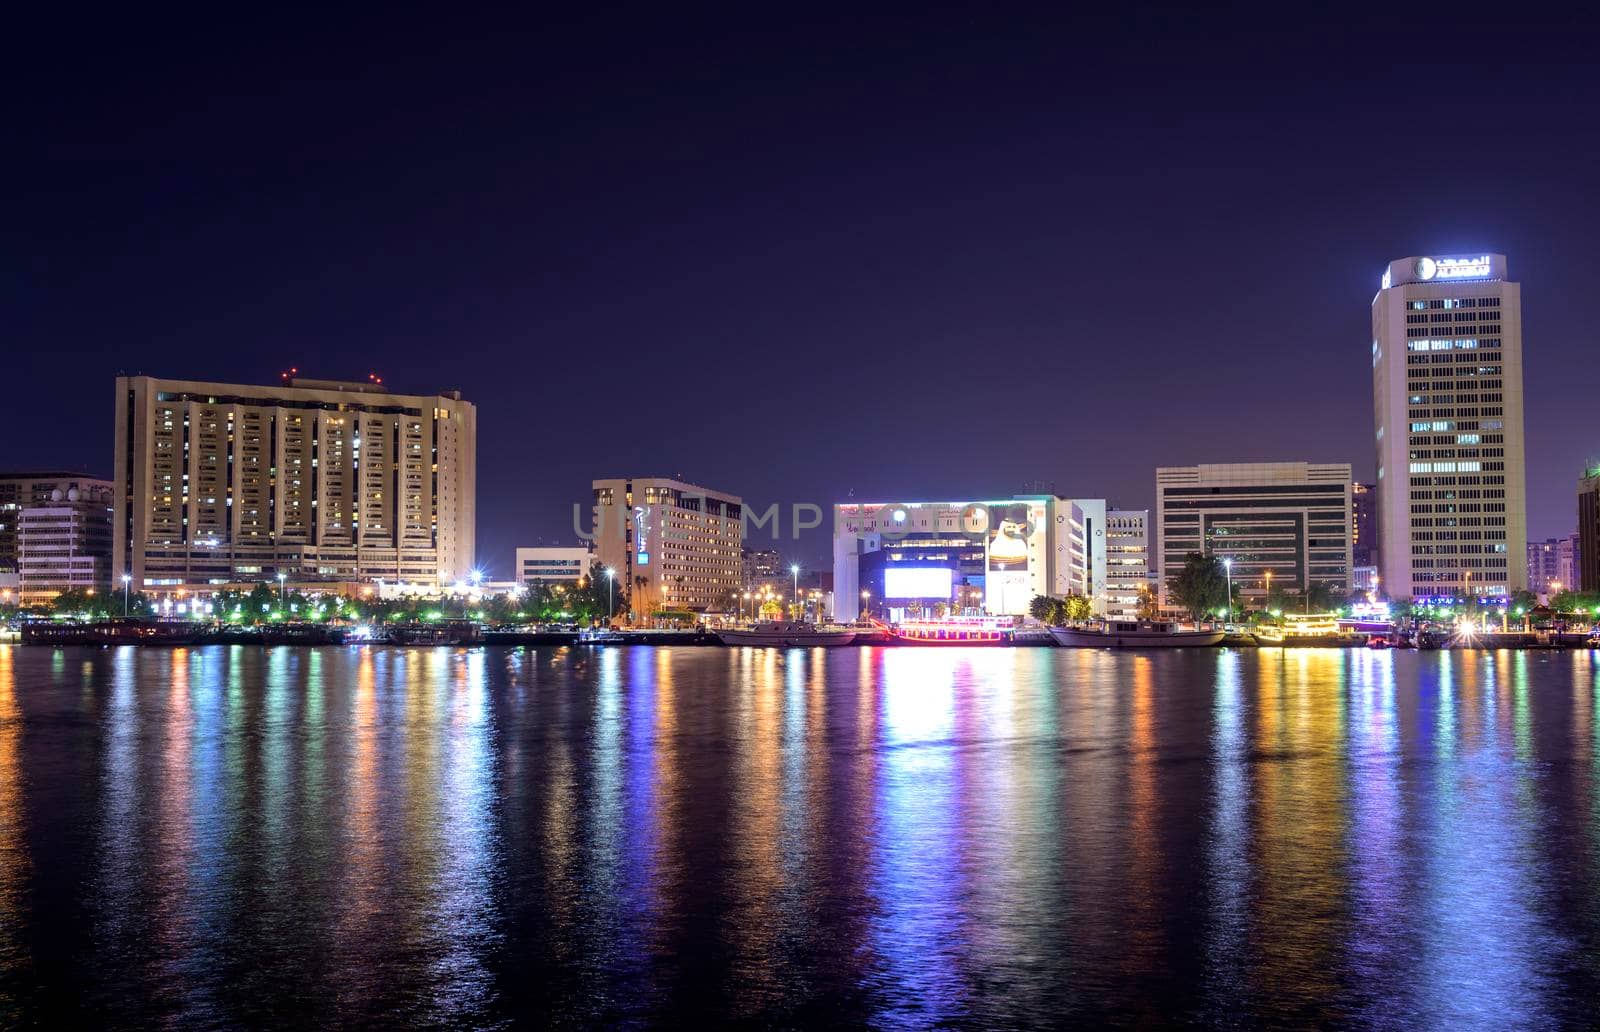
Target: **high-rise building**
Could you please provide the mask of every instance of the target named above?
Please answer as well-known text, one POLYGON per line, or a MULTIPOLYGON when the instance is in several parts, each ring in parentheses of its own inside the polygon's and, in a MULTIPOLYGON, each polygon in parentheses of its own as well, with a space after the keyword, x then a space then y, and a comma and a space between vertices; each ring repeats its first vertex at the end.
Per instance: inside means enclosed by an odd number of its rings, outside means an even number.
POLYGON ((130 575, 135 588, 160 594, 198 585, 248 585, 284 576, 292 585, 380 580, 430 586, 466 579, 472 569, 475 549, 476 411, 455 391, 426 396, 397 394, 375 381, 349 383, 295 378, 267 387, 124 376, 116 380, 115 573, 130 575))
POLYGON ((594 532, 598 559, 615 576, 619 590, 629 594, 631 612, 642 619, 657 611, 734 612, 741 581, 742 500, 738 497, 661 476, 594 479, 594 532))
POLYGON ((17 522, 17 557, 20 601, 24 604, 46 602, 69 590, 109 591, 111 584, 113 490, 109 482, 97 487, 54 489, 48 501, 22 509, 17 522))
POLYGON ((1246 602, 1261 600, 1272 587, 1296 593, 1318 585, 1338 595, 1351 591, 1352 561, 1352 477, 1350 464, 1279 463, 1217 464, 1157 469, 1158 567, 1163 606, 1168 605, 1168 583, 1181 570, 1189 553, 1197 553, 1231 560, 1231 580, 1246 602))
POLYGON ((1576 556, 1577 568, 1577 582, 1580 589, 1586 592, 1600 591, 1600 466, 1589 471, 1578 481, 1578 525, 1576 556))
POLYGON ((1405 258, 1390 263, 1372 305, 1375 431, 1378 464, 1379 560, 1383 589, 1396 598, 1416 598, 1465 594, 1499 597, 1527 586, 1520 285, 1508 280, 1504 255, 1405 258))
POLYGON ((559 584, 573 584, 588 574, 593 553, 586 546, 537 546, 515 548, 514 576, 518 585, 524 589, 536 583, 559 584))
POLYGON ((1151 572, 1149 543, 1150 525, 1148 510, 1111 510, 1106 513, 1106 532, 1105 615, 1113 619, 1133 619, 1137 617, 1141 592, 1155 589, 1155 580, 1151 572))
POLYGON ((18 573, 18 523, 21 511, 27 507, 47 505, 60 492, 62 497, 76 490, 80 495, 112 491, 113 486, 111 481, 71 472, 44 471, 0 473, 0 576, 18 573))
POLYGON ((1577 589, 1579 581, 1577 554, 1579 535, 1575 533, 1561 538, 1550 538, 1543 541, 1527 543, 1526 551, 1528 588, 1537 593, 1543 593, 1577 589))
POLYGON ((1355 567, 1375 566, 1377 550, 1376 485, 1357 483, 1352 485, 1352 554, 1355 567))

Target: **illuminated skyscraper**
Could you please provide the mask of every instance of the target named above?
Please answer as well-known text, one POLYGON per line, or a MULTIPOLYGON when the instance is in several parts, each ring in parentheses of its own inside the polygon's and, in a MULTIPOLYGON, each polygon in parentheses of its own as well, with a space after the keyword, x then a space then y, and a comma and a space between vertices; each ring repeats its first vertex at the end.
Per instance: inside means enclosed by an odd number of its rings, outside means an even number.
POLYGON ((1520 285, 1508 280, 1503 254, 1404 258, 1390 263, 1372 305, 1375 430, 1378 468, 1379 559, 1383 590, 1398 598, 1468 593, 1493 597, 1527 586, 1520 285))

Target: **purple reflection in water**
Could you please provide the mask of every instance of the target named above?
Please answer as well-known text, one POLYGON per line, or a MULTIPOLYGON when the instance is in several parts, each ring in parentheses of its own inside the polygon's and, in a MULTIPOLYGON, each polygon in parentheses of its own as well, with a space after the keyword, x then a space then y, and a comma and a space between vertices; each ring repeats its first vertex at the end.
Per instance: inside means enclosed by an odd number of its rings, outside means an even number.
POLYGON ((705 1023, 1025 1026, 1061 1023, 1424 1026, 1583 1025, 1600 984, 1591 943, 1600 942, 1600 753, 1594 717, 1600 674, 1591 654, 1186 650, 1170 655, 1035 649, 66 649, 0 648, 0 1020, 148 1024, 616 1025, 705 1023))

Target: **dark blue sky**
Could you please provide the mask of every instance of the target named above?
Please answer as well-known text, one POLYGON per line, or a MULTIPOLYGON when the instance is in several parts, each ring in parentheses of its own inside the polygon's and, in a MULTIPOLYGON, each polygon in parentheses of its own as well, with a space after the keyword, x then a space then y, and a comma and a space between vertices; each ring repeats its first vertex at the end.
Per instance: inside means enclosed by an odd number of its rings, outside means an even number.
MULTIPOLYGON (((1600 450, 1594 321, 1599 148, 1593 26, 1553 16, 1519 25, 1454 7, 1343 24, 1282 5, 1252 13, 1134 11, 1076 20, 985 8, 892 18, 612 12, 576 22, 522 21, 387 9, 363 16, 97 21, 15 24, 8 86, 4 310, 13 396, 2 465, 111 469, 112 378, 118 370, 267 383, 290 364, 313 376, 360 379, 374 369, 399 389, 459 388, 480 407, 480 559, 504 575, 514 544, 571 537, 569 510, 599 474, 674 472, 757 502, 1002 495, 1034 487, 1148 506, 1156 465, 1238 460, 1349 461, 1372 477, 1369 304, 1386 261, 1418 253, 1501 250, 1524 287, 1531 536, 1571 530, 1578 468, 1600 450)), ((816 537, 785 550, 820 564, 827 544, 816 537)))

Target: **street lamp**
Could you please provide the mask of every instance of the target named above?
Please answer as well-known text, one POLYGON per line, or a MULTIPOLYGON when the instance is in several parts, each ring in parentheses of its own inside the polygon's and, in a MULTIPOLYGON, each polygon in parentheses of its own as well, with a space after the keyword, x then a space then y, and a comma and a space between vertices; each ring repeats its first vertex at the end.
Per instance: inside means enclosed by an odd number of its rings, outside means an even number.
POLYGON ((131 580, 131 574, 125 573, 121 577, 124 588, 124 615, 126 618, 129 614, 129 587, 131 580))
POLYGON ((276 576, 280 583, 280 608, 286 609, 286 580, 287 574, 280 570, 276 576))
POLYGON ((608 581, 608 608, 606 616, 607 625, 609 628, 614 610, 614 577, 615 573, 614 568, 608 567, 605 570, 608 581))
POLYGON ((799 568, 798 564, 791 564, 791 572, 793 576, 794 590, 794 594, 793 603, 796 611, 798 611, 799 604, 798 589, 798 574, 799 568))
POLYGON ((862 600, 862 615, 866 616, 870 614, 870 601, 871 591, 863 589, 860 593, 862 600))
POLYGON ((1223 559, 1227 584, 1228 622, 1232 623, 1231 569, 1232 565, 1232 558, 1228 557, 1223 559))

